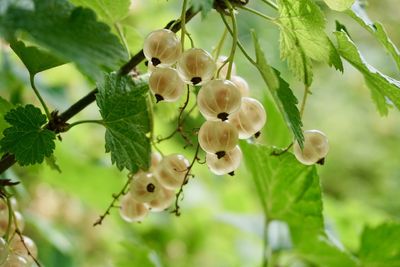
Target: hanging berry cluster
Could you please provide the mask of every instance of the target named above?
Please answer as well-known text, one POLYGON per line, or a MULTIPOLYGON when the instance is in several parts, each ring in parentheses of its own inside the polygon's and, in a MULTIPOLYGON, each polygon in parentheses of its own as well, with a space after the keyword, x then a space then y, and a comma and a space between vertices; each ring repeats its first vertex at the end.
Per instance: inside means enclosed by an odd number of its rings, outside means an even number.
POLYGON ((36 256, 37 258, 37 247, 33 240, 26 236, 21 234, 25 225, 24 220, 20 212, 16 211, 17 203, 14 198, 9 198, 7 199, 0 199, 0 236, 4 236, 0 240, 0 266, 10 267, 15 266, 31 266, 35 261, 37 264, 36 256), (7 202, 10 202, 8 206, 7 202))

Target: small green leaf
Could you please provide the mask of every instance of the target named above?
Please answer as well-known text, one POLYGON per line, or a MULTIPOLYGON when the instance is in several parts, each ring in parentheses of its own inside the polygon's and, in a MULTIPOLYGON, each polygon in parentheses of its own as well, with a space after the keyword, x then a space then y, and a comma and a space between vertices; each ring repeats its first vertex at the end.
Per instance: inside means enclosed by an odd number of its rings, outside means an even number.
POLYGON ((140 169, 147 170, 149 166, 151 149, 149 139, 146 135, 150 132, 151 126, 151 120, 147 105, 147 100, 148 84, 143 80, 139 79, 133 82, 131 77, 120 77, 115 74, 110 74, 105 76, 104 81, 98 84, 99 93, 95 96, 106 128, 105 141, 106 139, 106 152, 111 152, 111 159, 121 171, 124 167, 133 173, 140 169))
POLYGON ((338 11, 344 11, 348 9, 352 6, 355 1, 356 0, 324 0, 327 5, 333 10, 338 11))
POLYGON ((253 31, 252 34, 255 48, 256 58, 256 65, 261 75, 268 87, 273 97, 275 102, 289 127, 292 131, 294 135, 300 146, 302 146, 304 139, 302 129, 302 123, 299 111, 296 105, 298 102, 296 98, 290 88, 288 83, 280 77, 280 73, 269 65, 261 48, 256 35, 253 31))
POLYGON ((51 156, 55 147, 55 133, 42 127, 46 122, 46 116, 37 108, 32 105, 27 105, 24 107, 18 107, 9 111, 5 116, 5 120, 13 126, 3 130, 4 138, 0 141, 1 149, 2 151, 14 154, 17 161, 20 165, 29 165, 37 163, 42 163, 45 157, 51 156))
POLYGON ((18 33, 22 32, 25 37, 47 50, 61 60, 74 62, 83 73, 94 80, 101 79, 103 71, 113 71, 117 69, 127 60, 128 56, 118 37, 111 33, 109 27, 105 24, 97 21, 95 14, 92 10, 80 7, 76 8, 64 0, 35 0, 35 10, 29 10, 18 7, 9 7, 5 15, 0 20, 0 33, 3 33, 9 41, 15 40, 18 33))
POLYGON ((13 107, 13 105, 6 100, 0 96, 0 138, 2 138, 4 129, 8 128, 10 126, 5 119, 5 114, 9 112, 13 107))
POLYGON ((370 65, 365 61, 355 45, 345 32, 335 32, 338 41, 339 51, 342 57, 344 58, 352 65, 361 72, 369 88, 371 89, 373 98, 381 115, 387 115, 389 107, 393 104, 400 110, 400 82, 390 77, 383 74, 370 65))
POLYGON ((193 9, 193 10, 197 11, 200 10, 201 12, 202 18, 205 18, 210 11, 212 10, 214 1, 212 0, 192 0, 191 2, 193 9))
POLYGON ((53 170, 57 171, 58 173, 62 173, 60 166, 58 165, 56 157, 55 157, 53 153, 51 156, 45 158, 45 161, 48 166, 53 170))
POLYGON ((387 34, 382 24, 378 23, 373 23, 367 14, 365 10, 358 0, 357 0, 355 4, 353 5, 352 9, 347 12, 351 17, 355 20, 364 28, 373 35, 374 35, 377 40, 384 46, 395 62, 400 71, 400 52, 399 50, 387 35, 387 34))
POLYGON ((90 8, 96 12, 100 19, 106 22, 110 25, 112 25, 117 22, 123 19, 128 15, 131 2, 131 0, 70 0, 73 4, 77 6, 81 6, 90 8))
POLYGON ((10 45, 13 50, 22 61, 28 70, 31 75, 34 75, 42 71, 62 65, 67 63, 63 61, 46 52, 41 50, 36 47, 32 46, 27 47, 22 41, 15 41, 10 45))
POLYGON ((359 253, 359 256, 363 267, 395 267, 400 266, 400 223, 386 223, 376 227, 372 228, 368 227, 365 228, 362 235, 361 246, 359 253))
POLYGON ((331 43, 324 31, 325 27, 325 18, 319 7, 312 0, 304 0, 300 1, 294 0, 277 0, 280 15, 279 19, 281 32, 280 39, 281 59, 287 59, 289 68, 297 78, 307 85, 311 85, 313 76, 312 69, 312 60, 326 62, 334 66, 338 71, 342 69, 340 58, 335 55, 335 48, 331 43))
POLYGON ((306 166, 298 162, 292 153, 287 152, 277 156, 271 154, 274 150, 267 146, 251 144, 246 142, 241 142, 240 146, 243 150, 245 163, 247 168, 256 184, 260 199, 264 202, 264 211, 269 221, 274 220, 278 220, 286 222, 289 226, 291 239, 295 251, 304 258, 317 266, 334 267, 340 266, 347 267, 355 267, 356 264, 353 258, 346 252, 341 250, 330 241, 324 229, 324 224, 322 212, 322 200, 320 182, 315 166, 306 166))

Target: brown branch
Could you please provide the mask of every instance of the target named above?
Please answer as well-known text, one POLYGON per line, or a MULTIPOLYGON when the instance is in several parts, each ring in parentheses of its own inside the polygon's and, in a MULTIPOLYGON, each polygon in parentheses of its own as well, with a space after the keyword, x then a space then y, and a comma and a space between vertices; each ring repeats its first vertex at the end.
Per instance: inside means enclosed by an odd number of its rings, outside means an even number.
MULTIPOLYGON (((69 108, 65 111, 59 115, 57 115, 57 112, 53 112, 54 115, 52 119, 46 127, 51 130, 57 133, 62 132, 62 130, 67 121, 73 117, 78 113, 84 109, 96 100, 96 95, 99 89, 95 88, 85 96, 74 104, 69 108)), ((119 73, 121 75, 126 75, 145 59, 143 52, 143 50, 141 50, 131 58, 128 63, 127 63, 120 68, 119 73)), ((7 153, 3 155, 0 161, 0 174, 1 174, 16 163, 16 160, 14 155, 7 153)), ((167 24, 165 28, 169 28, 176 33, 181 27, 179 20, 173 20, 167 24)), ((185 14, 187 23, 200 11, 195 11, 190 7, 185 14)))

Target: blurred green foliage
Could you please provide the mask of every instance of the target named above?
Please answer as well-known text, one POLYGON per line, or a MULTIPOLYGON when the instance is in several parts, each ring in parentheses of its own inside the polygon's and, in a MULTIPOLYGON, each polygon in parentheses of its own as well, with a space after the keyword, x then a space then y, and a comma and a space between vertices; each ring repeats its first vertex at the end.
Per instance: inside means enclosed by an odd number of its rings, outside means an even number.
MULTIPOLYGON (((185 188, 180 218, 168 213, 152 214, 141 224, 127 224, 119 216, 115 208, 101 226, 93 227, 93 223, 111 201, 113 193, 119 191, 125 181, 127 173, 118 171, 110 162, 110 155, 104 153, 104 129, 97 125, 83 125, 61 135, 62 141, 57 144, 55 154, 62 172, 58 173, 47 166, 15 167, 4 175, 22 181, 15 193, 27 222, 25 233, 39 245, 39 260, 46 266, 119 266, 172 266, 176 267, 193 266, 219 267, 224 266, 256 266, 260 264, 263 246, 263 225, 262 212, 253 183, 243 164, 234 177, 212 175, 204 165, 196 166, 193 172, 197 175, 185 188)), ((400 203, 398 199, 400 188, 400 118, 398 110, 392 109, 387 117, 379 117, 361 75, 346 62, 344 75, 322 65, 315 65, 314 80, 303 120, 306 129, 321 129, 329 138, 331 150, 324 166, 318 167, 322 185, 326 222, 332 233, 352 252, 358 251, 361 233, 365 225, 373 227, 384 221, 400 219, 400 203)), ((139 50, 146 34, 180 15, 180 0, 153 1, 133 1, 130 13, 120 23, 132 54, 139 50)), ((37 85, 52 109, 63 110, 94 88, 93 82, 83 77, 72 64, 67 64, 36 75, 37 85)), ((279 59, 279 33, 277 28, 243 11, 238 14, 239 36, 249 53, 254 52, 249 29, 255 30, 268 60, 292 86, 297 97, 301 99, 303 87, 289 72, 286 64, 279 59)), ((238 51, 236 59, 238 74, 246 78, 251 87, 252 96, 262 100, 268 113, 268 122, 262 134, 262 143, 285 148, 291 141, 291 136, 268 94, 262 79, 252 65, 238 51)), ((29 73, 7 45, 1 43, 0 95, 14 103, 38 103, 29 85, 29 73)), ((340 13, 331 11, 321 1, 321 6, 327 15, 328 29, 334 30, 336 18, 344 23, 369 63, 388 75, 400 78, 396 66, 377 41, 351 19, 340 13)), ((217 13, 212 12, 205 18, 196 17, 187 27, 196 45, 210 51, 216 44, 223 31, 223 26, 217 13)), ((383 23, 395 44, 400 45, 399 17, 397 0, 371 1, 368 7, 370 17, 383 23)), ((164 136, 174 129, 174 118, 178 112, 177 105, 161 104, 155 108, 155 132, 164 136)), ((183 153, 189 157, 194 153, 191 148, 183 149, 184 141, 177 137, 160 145, 162 151, 183 153)), ((98 108, 93 104, 73 119, 99 119, 98 108)), ((283 249, 280 253, 285 266, 307 266, 295 259, 283 249)), ((273 11, 259 1, 252 1, 251 6, 273 16, 273 11)), ((187 124, 199 125, 202 119, 194 112, 187 124)), ((229 51, 228 44, 222 50, 226 55, 229 51)), ((145 66, 141 65, 139 69, 145 71, 145 66)))

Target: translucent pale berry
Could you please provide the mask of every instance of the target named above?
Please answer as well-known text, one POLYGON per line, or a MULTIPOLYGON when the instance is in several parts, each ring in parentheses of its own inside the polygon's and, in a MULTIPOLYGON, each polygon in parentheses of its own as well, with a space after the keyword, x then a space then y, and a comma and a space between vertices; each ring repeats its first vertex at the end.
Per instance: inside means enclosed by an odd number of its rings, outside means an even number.
POLYGON ((329 145, 328 140, 326 136, 323 132, 316 130, 308 130, 304 132, 304 147, 302 151, 297 141, 294 145, 294 155, 296 156, 297 160, 306 165, 311 165, 318 162, 326 157, 329 150, 329 145))
POLYGON ((198 137, 199 143, 202 149, 207 152, 216 154, 218 158, 222 157, 229 151, 235 148, 238 142, 238 133, 236 129, 232 124, 228 122, 216 121, 205 121, 199 130, 198 137))
POLYGON ((162 159, 162 155, 158 152, 152 152, 151 155, 151 169, 155 169, 161 161, 162 159))
MULTIPOLYGON (((33 260, 28 254, 27 250, 22 242, 20 237, 16 234, 11 241, 10 243, 10 247, 11 253, 22 257, 26 259, 27 259, 28 262, 32 262, 33 260)), ((26 246, 33 257, 36 258, 38 254, 37 246, 36 245, 32 239, 26 236, 22 236, 23 239, 26 246)))
POLYGON ((241 93, 241 96, 244 97, 248 97, 249 95, 250 89, 248 84, 246 80, 243 78, 239 76, 231 76, 231 77, 230 81, 234 83, 237 87, 241 93))
POLYGON ((141 221, 145 218, 148 213, 148 208, 145 203, 138 202, 135 200, 133 196, 129 193, 128 193, 121 198, 120 213, 120 215, 125 221, 130 222, 136 222, 141 221))
POLYGON ((147 203, 151 211, 158 212, 163 211, 169 207, 171 205, 175 198, 175 192, 174 190, 170 190, 166 188, 162 188, 157 198, 147 203))
POLYGON ((146 58, 151 62, 153 66, 162 67, 171 66, 177 61, 181 54, 182 50, 180 41, 177 37, 175 33, 169 30, 165 29, 161 29, 152 32, 145 38, 144 44, 143 51, 146 58))
POLYGON ((155 171, 156 178, 162 186, 168 189, 172 189, 172 190, 180 188, 184 180, 187 170, 189 166, 189 162, 183 155, 177 154, 172 154, 163 158, 159 165, 157 167, 155 171))
MULTIPOLYGON (((0 236, 2 236, 6 233, 8 225, 9 214, 8 213, 8 209, 0 212, 0 236)), ((24 220, 21 214, 21 213, 17 212, 14 212, 16 220, 17 225, 20 231, 22 232, 24 228, 25 224, 24 220)), ((15 224, 13 219, 11 226, 11 232, 14 232, 15 230, 15 224)))
POLYGON ((6 242, 4 238, 0 238, 0 266, 4 266, 2 264, 5 262, 8 256, 9 252, 8 244, 6 242))
POLYGON ((203 85, 198 94, 197 99, 197 103, 200 111, 204 117, 208 120, 220 120, 224 121, 228 119, 229 115, 233 113, 239 109, 241 104, 241 95, 239 89, 231 82, 227 80, 215 79, 217 80, 212 80, 203 85))
MULTIPOLYGON (((227 56, 219 56, 216 63, 217 65, 217 70, 219 70, 220 69, 218 78, 222 78, 225 79, 226 78, 229 65, 229 62, 227 62, 228 58, 227 56), (221 67, 226 61, 226 63, 221 69, 221 67)), ((236 66, 233 62, 232 70, 231 71, 231 75, 236 75, 236 66)))
POLYGON ((151 74, 149 78, 149 86, 151 90, 155 95, 158 102, 163 100, 169 102, 173 102, 179 99, 183 92, 185 84, 184 83, 179 76, 176 70, 171 68, 156 68, 151 74))
POLYGON ((179 74, 182 78, 185 83, 196 85, 200 85, 212 79, 214 75, 216 69, 216 65, 213 59, 209 53, 202 49, 196 48, 191 48, 193 49, 186 50, 181 56, 177 64, 177 70, 179 74))
POLYGON ((246 139, 258 133, 262 129, 265 124, 267 119, 265 110, 262 104, 258 100, 248 97, 242 97, 242 102, 239 111, 235 113, 230 116, 229 121, 235 126, 238 131, 240 139, 246 139))
POLYGON ((5 261, 4 265, 1 266, 5 267, 28 267, 29 265, 29 263, 27 259, 18 255, 17 255, 10 253, 8 256, 7 260, 5 261))
POLYGON ((156 198, 160 190, 160 186, 158 182, 155 178, 152 173, 140 172, 136 174, 135 174, 132 180, 130 187, 130 191, 132 196, 136 201, 141 202, 147 202, 151 201, 156 198))
POLYGON ((211 172, 212 172, 217 175, 220 175, 229 174, 233 175, 234 171, 238 168, 241 162, 242 158, 242 153, 238 145, 233 150, 226 152, 226 153, 222 158, 218 159, 217 155, 209 153, 206 154, 206 163, 211 172))

